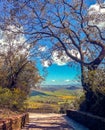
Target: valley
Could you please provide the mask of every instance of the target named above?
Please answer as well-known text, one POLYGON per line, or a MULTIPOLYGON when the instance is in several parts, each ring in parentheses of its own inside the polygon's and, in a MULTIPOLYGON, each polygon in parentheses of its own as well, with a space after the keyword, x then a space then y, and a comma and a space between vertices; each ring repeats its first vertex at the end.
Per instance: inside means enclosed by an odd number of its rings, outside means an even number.
POLYGON ((52 88, 54 89, 47 88, 49 89, 45 88, 41 88, 43 89, 32 89, 30 93, 30 97, 29 95, 27 102, 28 106, 28 110, 34 110, 35 112, 44 113, 50 113, 48 112, 57 113, 65 113, 66 111, 66 109, 74 109, 75 107, 75 109, 79 106, 75 106, 75 101, 79 99, 82 95, 83 94, 83 90, 79 88, 74 89, 66 88, 58 88, 56 89, 52 88))

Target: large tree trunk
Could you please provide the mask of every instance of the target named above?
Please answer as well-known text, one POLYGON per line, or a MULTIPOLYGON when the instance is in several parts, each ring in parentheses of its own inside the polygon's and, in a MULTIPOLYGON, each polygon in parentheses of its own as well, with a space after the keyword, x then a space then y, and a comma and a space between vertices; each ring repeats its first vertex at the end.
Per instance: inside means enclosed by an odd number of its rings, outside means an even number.
POLYGON ((85 72, 86 74, 84 66, 81 64, 81 81, 83 89, 85 92, 85 99, 80 105, 80 110, 84 111, 89 112, 91 107, 92 102, 94 102, 93 98, 92 100, 94 94, 90 88, 89 82, 88 84, 87 81, 85 79, 85 72))

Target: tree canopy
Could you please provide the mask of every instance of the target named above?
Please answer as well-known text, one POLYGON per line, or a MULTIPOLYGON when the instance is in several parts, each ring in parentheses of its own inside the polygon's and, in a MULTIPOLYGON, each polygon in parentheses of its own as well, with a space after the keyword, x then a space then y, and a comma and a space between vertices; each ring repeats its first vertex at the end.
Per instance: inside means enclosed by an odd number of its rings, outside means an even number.
MULTIPOLYGON (((17 27, 13 25, 8 25, 6 29, 6 30, 1 30, 1 35, 0 44, 1 49, 0 52, 0 86, 5 87, 12 89, 15 88, 19 88, 27 92, 29 91, 30 87, 35 87, 35 84, 39 83, 43 78, 40 76, 38 71, 36 67, 35 68, 35 63, 33 63, 30 59, 31 56, 30 51, 31 47, 27 42, 25 37, 24 34, 21 34, 12 32, 13 30, 17 31, 17 27), (8 30, 9 28, 11 31, 8 30)), ((22 28, 19 29, 22 30, 22 28)))
POLYGON ((2 7, 6 13, 5 15, 1 15, 2 20, 9 19, 5 21, 4 22, 1 27, 2 29, 6 29, 4 25, 9 23, 9 22, 13 24, 18 24, 17 23, 25 29, 21 30, 13 31, 19 33, 23 33, 30 39, 33 44, 37 41, 41 41, 43 39, 49 39, 52 43, 53 51, 55 50, 59 51, 59 57, 63 50, 64 51, 68 57, 69 57, 75 61, 89 68, 97 68, 102 61, 104 60, 105 54, 105 45, 104 40, 105 42, 104 32, 105 34, 104 27, 104 16, 105 12, 104 5, 103 1, 95 1, 93 2, 98 2, 93 5, 88 5, 91 0, 89 1, 85 0, 72 1, 60 0, 58 1, 54 0, 50 1, 42 0, 37 1, 31 0, 21 1, 7 1, 5 0, 2 7), (5 4, 7 3, 9 4, 8 6, 5 4), (6 6, 8 7, 7 9, 6 6))
MULTIPOLYGON (((74 61, 80 64, 81 68, 81 79, 83 87, 87 91, 86 96, 89 108, 91 103, 95 104, 96 97, 93 92, 90 83, 85 81, 85 77, 84 72, 88 74, 87 75, 89 80, 89 73, 97 71, 101 67, 105 66, 105 16, 105 5, 104 0, 93 0, 95 1, 89 0, 48 0, 20 0, 16 1, 12 0, 5 0, 1 2, 2 15, 0 12, 0 26, 1 30, 12 32, 14 35, 10 36, 10 37, 18 35, 24 35, 28 44, 32 46, 31 54, 34 54, 36 56, 40 56, 40 52, 42 52, 42 63, 46 59, 45 63, 47 66, 53 63, 54 61, 57 62, 56 58, 58 57, 61 61, 68 62, 74 61), (18 29, 13 29, 10 25, 14 26, 18 29), (46 52, 46 46, 49 47, 46 52)), ((31 67, 29 61, 28 68, 26 66, 26 70, 31 67)), ((27 62, 20 62, 24 66, 27 62)), ((97 76, 94 74, 93 79, 97 76)), ((10 58, 11 56, 10 50, 9 52, 10 58)), ((10 45, 11 41, 10 42, 8 45, 10 45)), ((14 75, 11 77, 14 78, 14 75)), ((11 34, 10 32, 8 36, 11 34)), ((15 74, 17 74, 17 70, 15 74)), ((26 71, 23 73, 27 73, 26 71)), ((27 46, 26 44, 23 45, 27 46)), ((26 54, 24 58, 26 57, 26 54)), ((19 71, 20 72, 21 68, 19 71)))

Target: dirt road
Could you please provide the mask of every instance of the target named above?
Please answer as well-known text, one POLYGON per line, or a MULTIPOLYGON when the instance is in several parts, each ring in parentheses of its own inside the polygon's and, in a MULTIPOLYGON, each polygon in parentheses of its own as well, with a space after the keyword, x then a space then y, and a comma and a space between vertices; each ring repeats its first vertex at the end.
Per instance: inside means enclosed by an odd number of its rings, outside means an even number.
POLYGON ((54 113, 48 114, 42 114, 30 113, 29 115, 30 121, 22 130, 88 130, 86 127, 86 129, 83 127, 82 129, 82 127, 77 125, 77 127, 75 123, 73 125, 73 122, 68 118, 64 115, 60 114, 52 114, 54 113), (75 128, 78 127, 78 129, 75 128))

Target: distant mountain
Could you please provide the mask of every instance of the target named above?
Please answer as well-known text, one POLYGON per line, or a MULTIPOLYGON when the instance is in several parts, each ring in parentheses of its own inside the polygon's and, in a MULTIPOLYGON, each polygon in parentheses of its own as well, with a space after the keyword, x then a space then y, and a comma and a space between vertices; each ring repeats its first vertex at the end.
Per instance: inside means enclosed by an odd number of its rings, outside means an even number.
POLYGON ((41 86, 42 91, 43 90, 50 91, 55 91, 61 89, 67 89, 72 90, 81 89, 83 88, 79 85, 45 85, 41 86))
POLYGON ((64 85, 45 85, 41 86, 41 89, 47 91, 55 91, 60 89, 65 88, 64 85))
POLYGON ((67 89, 72 90, 83 89, 81 87, 71 86, 69 87, 65 88, 67 89))
POLYGON ((30 91, 30 96, 38 96, 36 95, 42 96, 46 96, 48 95, 43 92, 33 89, 30 91))
POLYGON ((38 96, 43 97, 54 96, 54 97, 58 95, 78 95, 78 92, 80 95, 82 91, 83 93, 83 89, 81 87, 71 86, 67 87, 67 86, 64 88, 59 88, 61 87, 55 88, 47 87, 38 89, 34 89, 36 88, 31 89, 30 94, 30 96, 38 96))

